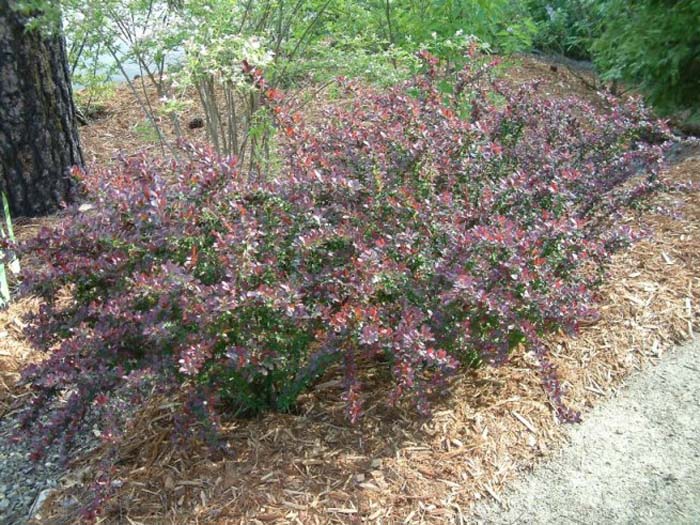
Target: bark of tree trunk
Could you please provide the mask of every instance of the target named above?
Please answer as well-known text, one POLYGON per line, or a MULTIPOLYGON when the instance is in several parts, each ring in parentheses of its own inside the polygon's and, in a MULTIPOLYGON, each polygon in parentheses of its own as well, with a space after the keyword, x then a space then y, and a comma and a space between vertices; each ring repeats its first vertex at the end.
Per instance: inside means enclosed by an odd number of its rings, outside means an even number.
POLYGON ((63 35, 53 34, 36 29, 26 30, 27 18, 14 10, 14 0, 0 0, 0 190, 6 192, 13 216, 36 216, 52 213, 72 199, 74 186, 69 169, 74 165, 82 165, 82 155, 80 147, 63 35))

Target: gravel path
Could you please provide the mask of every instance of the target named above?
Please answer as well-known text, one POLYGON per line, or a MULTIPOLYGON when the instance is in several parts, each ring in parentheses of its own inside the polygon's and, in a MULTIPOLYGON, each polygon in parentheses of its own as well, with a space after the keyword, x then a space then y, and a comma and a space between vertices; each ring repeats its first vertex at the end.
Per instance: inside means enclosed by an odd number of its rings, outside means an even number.
POLYGON ((649 368, 633 377, 617 397, 593 410, 580 425, 572 427, 569 445, 562 449, 558 457, 541 465, 515 485, 503 497, 503 506, 495 504, 480 504, 474 516, 476 523, 500 525, 509 524, 700 524, 700 338, 692 343, 675 350, 657 366, 649 368))
POLYGON ((10 438, 13 432, 13 421, 4 418, 0 423, 0 525, 19 525, 26 522, 33 504, 42 493, 46 495, 57 483, 64 470, 59 463, 59 458, 57 453, 50 451, 43 461, 36 463, 29 460, 29 446, 25 440, 14 444, 10 438))
MULTIPOLYGON (((60 445, 55 441, 45 452, 44 458, 37 462, 30 460, 31 447, 29 438, 13 439, 16 432, 16 417, 0 418, 0 525, 25 525, 33 516, 38 518, 41 505, 49 495, 55 491, 62 479, 68 472, 68 466, 61 461, 60 445)), ((90 431, 91 425, 87 424, 78 431, 75 442, 69 453, 69 458, 81 457, 99 444, 99 439, 90 431)), ((71 506, 77 503, 74 499, 69 498, 61 502, 64 506, 71 506)))

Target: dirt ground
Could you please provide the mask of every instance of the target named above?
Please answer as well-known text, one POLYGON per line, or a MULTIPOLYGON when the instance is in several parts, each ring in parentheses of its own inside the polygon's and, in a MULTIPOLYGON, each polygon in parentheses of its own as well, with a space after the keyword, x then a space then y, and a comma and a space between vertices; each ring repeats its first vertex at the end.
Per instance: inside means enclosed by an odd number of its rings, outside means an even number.
POLYGON ((675 350, 657 365, 633 376, 618 396, 594 409, 583 424, 571 428, 569 444, 560 450, 555 458, 536 469, 517 483, 501 497, 501 501, 477 507, 474 517, 476 523, 499 525, 526 523, 531 525, 592 523, 609 524, 700 524, 700 451, 697 446, 700 433, 700 338, 690 344, 675 350))

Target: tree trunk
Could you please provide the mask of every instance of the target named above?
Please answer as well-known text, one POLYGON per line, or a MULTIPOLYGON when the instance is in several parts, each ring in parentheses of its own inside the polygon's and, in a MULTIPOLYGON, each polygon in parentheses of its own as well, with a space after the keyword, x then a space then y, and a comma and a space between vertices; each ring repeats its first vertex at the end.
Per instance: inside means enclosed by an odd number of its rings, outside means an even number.
POLYGON ((82 165, 82 155, 80 147, 63 35, 57 31, 52 33, 35 28, 27 29, 27 18, 14 10, 15 0, 0 0, 0 190, 6 192, 13 216, 36 216, 52 213, 72 199, 74 186, 69 169, 74 165, 82 165))

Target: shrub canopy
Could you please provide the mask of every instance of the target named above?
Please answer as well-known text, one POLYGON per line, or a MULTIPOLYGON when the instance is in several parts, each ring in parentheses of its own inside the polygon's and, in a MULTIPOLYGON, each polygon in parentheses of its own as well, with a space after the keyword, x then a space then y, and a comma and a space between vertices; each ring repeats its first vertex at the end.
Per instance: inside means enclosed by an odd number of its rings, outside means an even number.
POLYGON ((258 176, 239 171, 235 158, 219 159, 207 147, 189 146, 190 160, 177 162, 141 157, 124 158, 116 167, 77 174, 93 209, 73 208, 62 224, 42 232, 25 247, 42 265, 24 276, 25 293, 41 294, 47 301, 29 329, 34 342, 49 358, 24 373, 36 395, 23 420, 37 436, 36 454, 58 436, 68 444, 90 409, 100 412, 105 436, 117 436, 120 422, 154 388, 167 393, 185 389, 207 402, 196 405, 200 410, 225 409, 240 413, 286 409, 333 364, 343 376, 349 418, 360 417, 363 394, 357 366, 373 363, 388 370, 395 386, 390 401, 410 400, 421 413, 428 413, 431 394, 442 390, 449 375, 478 362, 502 364, 517 345, 526 345, 538 357, 543 383, 563 419, 576 418, 561 402, 561 393, 541 336, 558 329, 576 331, 578 320, 591 315, 591 294, 610 251, 634 236, 616 220, 625 208, 656 188, 667 130, 649 118, 637 100, 623 106, 611 98, 600 109, 577 99, 558 100, 539 93, 536 82, 514 89, 490 79, 491 66, 475 57, 453 77, 443 77, 437 59, 423 52, 425 73, 393 89, 377 90, 341 80, 345 98, 323 107, 310 121, 290 109, 281 93, 266 88, 260 71, 246 66, 250 81, 262 89, 279 131, 278 170, 258 176))

